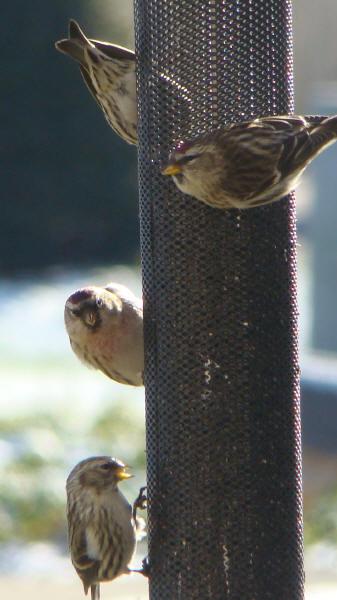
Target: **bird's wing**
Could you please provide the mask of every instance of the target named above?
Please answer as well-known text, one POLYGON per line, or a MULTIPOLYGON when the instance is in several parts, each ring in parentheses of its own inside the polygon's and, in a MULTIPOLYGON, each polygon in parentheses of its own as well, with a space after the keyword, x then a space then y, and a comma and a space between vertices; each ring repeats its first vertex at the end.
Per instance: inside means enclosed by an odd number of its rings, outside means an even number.
POLYGON ((234 197, 250 198, 252 189, 255 197, 261 195, 270 187, 296 172, 308 156, 308 161, 315 153, 313 147, 314 141, 311 135, 312 129, 321 127, 320 123, 313 123, 309 125, 303 117, 282 116, 278 117, 267 117, 248 122, 236 123, 230 125, 216 134, 223 149, 223 155, 224 161, 228 168, 223 177, 223 189, 234 197), (235 171, 237 177, 231 179, 227 174, 235 171))
POLYGON ((283 137, 280 133, 273 135, 272 127, 267 127, 271 129, 271 135, 266 136, 264 129, 257 125, 248 127, 244 124, 235 124, 235 135, 231 126, 217 135, 221 136, 219 144, 222 150, 222 162, 226 167, 221 175, 221 186, 227 196, 234 198, 250 198, 253 189, 255 195, 278 181, 281 175, 278 166, 282 151, 283 137), (235 177, 230 175, 235 172, 235 177))
POLYGON ((104 54, 110 58, 119 60, 135 62, 135 53, 131 50, 121 46, 106 42, 90 39, 91 43, 104 54))
POLYGON ((77 523, 76 528, 72 531, 72 535, 70 540, 71 556, 72 562, 76 571, 81 579, 86 593, 91 585, 97 580, 97 577, 99 565, 99 561, 88 556, 87 551, 87 542, 85 528, 79 523, 77 523))

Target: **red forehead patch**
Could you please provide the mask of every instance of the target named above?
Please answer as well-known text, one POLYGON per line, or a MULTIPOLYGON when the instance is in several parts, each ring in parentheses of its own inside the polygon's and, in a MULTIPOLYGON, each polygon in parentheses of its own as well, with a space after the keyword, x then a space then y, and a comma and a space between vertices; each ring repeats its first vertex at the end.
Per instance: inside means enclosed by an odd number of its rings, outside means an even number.
POLYGON ((181 153, 184 154, 189 150, 192 145, 190 142, 188 142, 181 140, 181 142, 180 140, 174 150, 181 153))
POLYGON ((77 304, 85 300, 90 298, 93 294, 94 293, 90 290, 83 289, 76 292, 71 295, 68 300, 73 304, 77 304))

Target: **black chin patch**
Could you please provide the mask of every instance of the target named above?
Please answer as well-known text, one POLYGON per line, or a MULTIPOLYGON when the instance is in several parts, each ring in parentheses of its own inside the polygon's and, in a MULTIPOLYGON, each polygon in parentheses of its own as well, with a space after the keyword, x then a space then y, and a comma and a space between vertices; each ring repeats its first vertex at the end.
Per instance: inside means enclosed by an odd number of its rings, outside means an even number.
POLYGON ((176 179, 179 184, 180 182, 180 185, 183 181, 184 177, 182 173, 178 173, 174 175, 174 179, 176 179))

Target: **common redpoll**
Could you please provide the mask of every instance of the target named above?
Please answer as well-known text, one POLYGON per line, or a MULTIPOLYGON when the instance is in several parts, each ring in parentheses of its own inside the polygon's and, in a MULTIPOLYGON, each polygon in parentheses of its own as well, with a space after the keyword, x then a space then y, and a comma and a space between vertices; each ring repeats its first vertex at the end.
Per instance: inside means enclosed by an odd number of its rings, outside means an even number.
POLYGON ((99 582, 110 581, 122 574, 130 573, 129 565, 134 553, 137 539, 142 536, 142 531, 138 534, 137 529, 142 530, 143 526, 139 520, 135 521, 136 507, 144 508, 142 489, 136 501, 133 509, 118 488, 118 483, 132 476, 127 471, 124 463, 117 459, 106 456, 87 458, 77 464, 69 475, 66 484, 67 502, 68 539, 72 563, 83 584, 86 595, 90 586, 92 600, 98 600, 100 596, 99 589, 99 582))
MULTIPOLYGON (((111 43, 88 39, 75 20, 70 20, 69 27, 69 38, 56 42, 55 46, 61 52, 74 58, 78 63, 84 80, 90 92, 103 111, 108 122, 112 129, 125 140, 133 144, 137 144, 137 115, 136 92, 136 68, 135 55, 133 51, 111 43)), ((170 94, 174 112, 180 112, 183 119, 189 114, 191 103, 191 98, 186 88, 173 79, 169 74, 161 73, 156 74, 154 79, 149 81, 149 86, 154 85, 161 88, 161 94, 170 94)))
POLYGON ((137 144, 137 121, 136 88, 135 57, 134 52, 120 46, 105 42, 88 39, 75 20, 70 20, 69 29, 69 39, 59 40, 55 45, 58 50, 72 57, 78 62, 84 80, 90 92, 102 110, 111 128, 126 141, 133 144, 137 144))
POLYGON ((116 283, 110 283, 105 288, 93 286, 79 289, 69 296, 65 305, 65 324, 72 349, 79 359, 88 365, 100 370, 110 378, 120 383, 136 386, 143 385, 144 354, 143 341, 143 315, 142 300, 134 295, 127 287, 116 283))
POLYGON ((337 116, 326 117, 277 116, 261 118, 250 121, 231 124, 209 134, 200 135, 190 141, 180 142, 170 155, 168 165, 163 171, 163 175, 171 175, 176 185, 181 191, 194 197, 213 207, 222 209, 233 208, 245 209, 259 206, 279 200, 295 188, 300 175, 315 156, 337 139, 337 116))

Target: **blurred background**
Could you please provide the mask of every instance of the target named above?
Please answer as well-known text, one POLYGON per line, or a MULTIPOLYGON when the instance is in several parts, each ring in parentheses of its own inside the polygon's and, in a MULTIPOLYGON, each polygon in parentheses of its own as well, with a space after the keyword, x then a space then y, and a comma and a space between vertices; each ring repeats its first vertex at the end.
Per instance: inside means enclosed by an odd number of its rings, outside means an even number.
MULTIPOLYGON (((68 473, 78 460, 94 454, 114 454, 133 466, 138 476, 122 484, 131 502, 145 480, 144 391, 115 384, 99 373, 85 369, 71 353, 63 324, 64 299, 76 288, 91 283, 102 285, 114 279, 141 293, 137 196, 136 151, 113 134, 85 87, 75 64, 54 49, 54 41, 66 37, 69 18, 76 18, 89 36, 133 47, 132 0, 71 0, 49 3, 39 0, 27 4, 14 0, 2 7, 2 136, 0 146, 2 171, 0 242, 0 594, 11 600, 20 594, 71 597, 82 597, 81 585, 70 564, 66 547, 64 482, 68 473)), ((298 249, 304 464, 304 493, 307 589, 307 600, 337 598, 337 297, 337 147, 333 147, 319 157, 308 170, 297 194, 299 243, 298 249)), ((337 114, 337 54, 336 39, 337 5, 335 0, 293 0, 296 113, 337 114)), ((146 599, 147 582, 136 574, 104 586, 104 598, 146 599)), ((146 554, 146 546, 141 546, 135 564, 146 554)))

